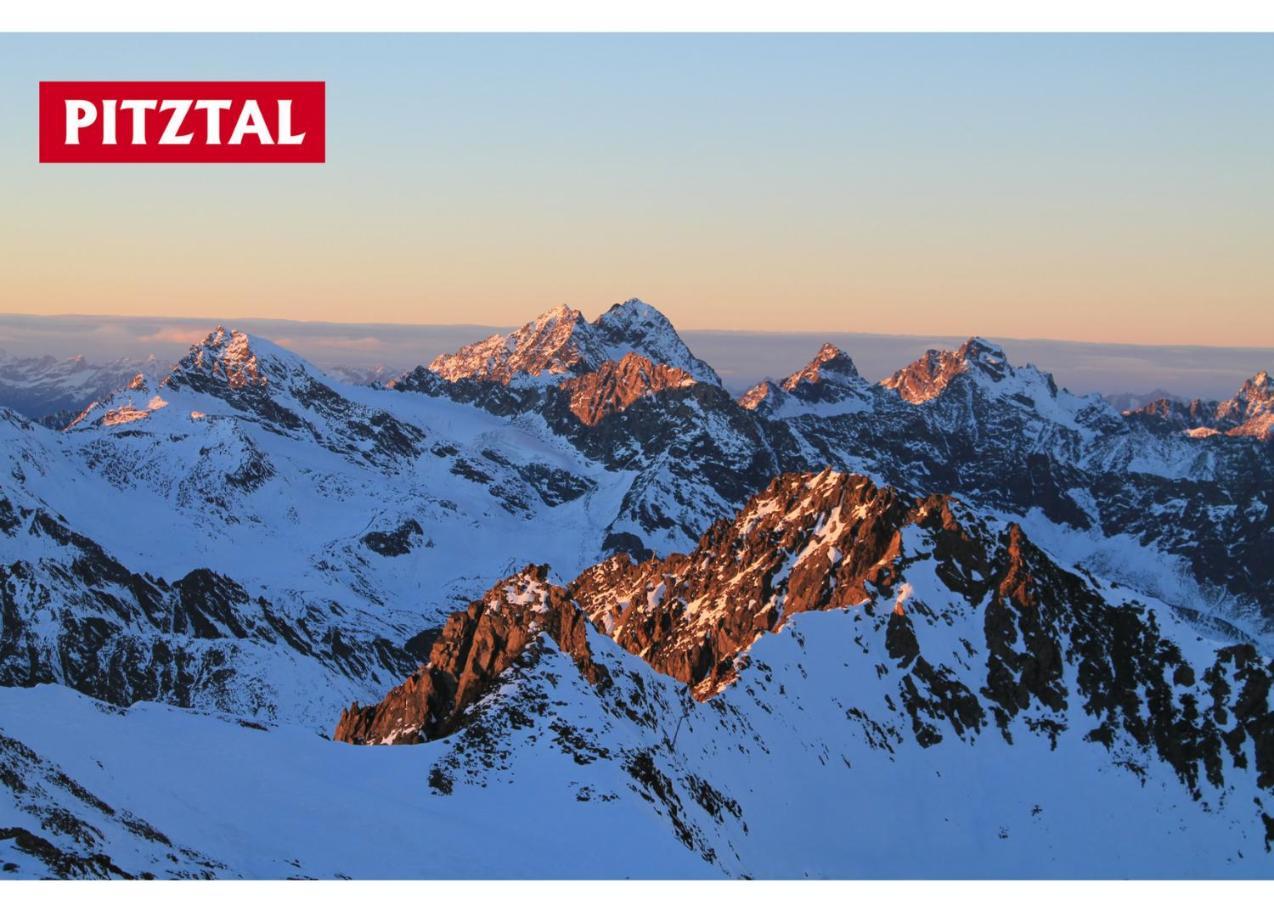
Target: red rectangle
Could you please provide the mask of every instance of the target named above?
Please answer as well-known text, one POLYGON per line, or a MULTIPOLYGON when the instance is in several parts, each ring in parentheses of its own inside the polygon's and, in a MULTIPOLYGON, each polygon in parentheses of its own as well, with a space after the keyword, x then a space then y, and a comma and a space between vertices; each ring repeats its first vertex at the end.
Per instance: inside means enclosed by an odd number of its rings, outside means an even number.
POLYGON ((325 81, 281 82, 48 82, 39 83, 39 158, 41 163, 316 163, 325 162, 325 81))

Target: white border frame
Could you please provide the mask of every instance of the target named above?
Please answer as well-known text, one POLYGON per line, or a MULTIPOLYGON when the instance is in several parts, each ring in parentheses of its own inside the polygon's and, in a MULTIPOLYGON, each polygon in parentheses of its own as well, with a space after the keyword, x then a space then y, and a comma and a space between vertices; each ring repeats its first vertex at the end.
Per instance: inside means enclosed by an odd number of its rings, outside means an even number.
POLYGON ((161 0, 15 0, 0 7, 0 31, 400 31, 788 31, 1249 31, 1274 30, 1274 5, 1267 0, 976 0, 674 0, 363 0, 357 3, 292 0, 213 0, 185 3, 161 0))

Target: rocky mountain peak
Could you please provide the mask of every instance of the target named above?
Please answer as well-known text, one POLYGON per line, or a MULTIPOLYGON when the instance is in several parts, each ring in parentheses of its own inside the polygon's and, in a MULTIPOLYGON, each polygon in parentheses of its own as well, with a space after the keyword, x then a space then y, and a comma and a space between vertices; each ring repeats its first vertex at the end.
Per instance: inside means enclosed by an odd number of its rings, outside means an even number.
POLYGON ((219 326, 202 341, 192 346, 190 350, 177 364, 164 383, 177 385, 208 377, 223 383, 232 389, 238 390, 253 386, 264 386, 269 381, 256 349, 270 343, 237 330, 228 330, 223 326, 219 326))
POLYGON ((144 373, 138 371, 127 384, 88 404, 63 427, 69 431, 85 425, 99 424, 107 427, 130 424, 142 421, 152 413, 167 406, 167 402, 158 394, 153 392, 150 382, 144 373))
POLYGON ((972 373, 983 377, 993 383, 1002 381, 1016 372, 1009 364, 1002 348, 979 337, 971 337, 953 351, 929 350, 920 358, 881 382, 884 387, 896 391, 902 399, 914 404, 924 403, 942 394, 954 378, 966 373, 972 373))
MULTIPOLYGON (((189 350, 153 391, 146 379, 135 380, 126 388, 88 406, 68 428, 131 425, 135 431, 148 418, 153 427, 187 427, 226 416, 255 423, 276 434, 284 434, 368 465, 390 469, 420 454, 425 432, 382 409, 372 408, 344 394, 339 385, 301 357, 269 341, 237 330, 219 327, 189 350)), ((270 468, 262 462, 245 483, 260 483, 257 477, 270 468)))
POLYGON ((583 572, 569 587, 570 595, 599 630, 659 671, 687 683, 699 699, 713 695, 735 680, 737 658, 765 633, 778 630, 793 613, 858 605, 891 588, 902 544, 902 527, 949 505, 935 501, 931 510, 861 476, 826 470, 822 472, 779 475, 730 522, 720 521, 706 532, 693 552, 634 564, 620 556, 583 572))
POLYGON ((1245 413, 1260 410, 1274 403, 1274 384, 1271 383, 1268 371, 1263 370, 1245 381, 1234 398, 1222 405, 1223 409, 1234 409, 1245 413))
POLYGON ((833 344, 824 344, 805 367, 787 376, 782 385, 790 393, 796 393, 801 385, 816 385, 823 381, 832 381, 842 385, 851 382, 865 384, 848 353, 833 344))
MULTIPOLYGON (((849 400, 858 401, 863 409, 869 402, 870 385, 861 376, 849 356, 833 344, 825 343, 805 367, 791 374, 779 384, 767 379, 744 393, 738 402, 741 406, 767 414, 780 416, 809 410, 811 404, 827 406, 849 400), (789 403, 793 399, 799 403, 789 403)), ((845 411, 839 406, 836 411, 845 411)))
POLYGON ((653 322, 656 328, 671 324, 667 317, 656 308, 636 297, 614 304, 597 319, 597 324, 616 327, 630 326, 640 322, 653 322))
POLYGON ((145 359, 121 359, 106 363, 92 363, 81 356, 59 359, 47 354, 39 357, 19 357, 0 352, 0 405, 11 407, 24 415, 57 429, 65 427, 88 405, 126 387, 137 372, 143 372, 152 380, 158 381, 168 369, 152 356, 145 359))
POLYGON ((618 361, 631 352, 641 355, 656 363, 688 372, 697 380, 720 386, 720 379, 710 367, 693 355, 664 314, 640 300, 632 299, 615 305, 589 324, 580 312, 566 305, 556 306, 509 334, 492 336, 436 358, 427 368, 451 383, 466 379, 509 383, 523 377, 559 379, 596 371, 605 361, 618 361))
POLYGON ((757 384, 741 395, 738 401, 739 405, 747 409, 769 413, 773 413, 783 392, 781 386, 768 379, 757 384))
POLYGON ((938 396, 954 376, 964 370, 964 359, 955 353, 930 349, 918 359, 881 382, 884 387, 896 391, 902 399, 914 404, 924 403, 938 396))
POLYGON ((852 360, 846 353, 831 343, 824 343, 818 352, 805 367, 789 375, 782 383, 782 388, 793 393, 802 383, 815 384, 825 380, 831 380, 843 382, 849 380, 860 381, 861 377, 852 360))
POLYGON ((520 376, 559 375, 590 371, 607 357, 580 312, 566 305, 557 305, 508 335, 495 335, 464 347, 453 353, 440 355, 429 365, 428 369, 448 381, 467 379, 508 383, 520 376))
POLYGON ((1245 381, 1233 398, 1224 401, 1159 399, 1124 413, 1124 417, 1140 422, 1153 430, 1183 433, 1190 437, 1201 438, 1223 435, 1269 440, 1274 434, 1274 387, 1265 369, 1245 381))
POLYGON ((1217 409, 1218 419, 1227 424, 1234 423, 1228 434, 1253 437, 1266 440, 1274 436, 1274 388, 1267 370, 1263 370, 1246 380, 1235 397, 1220 404, 1217 409))
POLYGON ((547 323, 561 321, 583 321, 583 315, 580 311, 575 309, 567 304, 558 304, 538 316, 535 321, 538 323, 547 323))
POLYGON ((566 304, 559 304, 542 313, 516 333, 541 341, 543 345, 549 348, 557 348, 563 346, 573 335, 576 329, 587 324, 582 312, 566 304))
POLYGON ((719 376, 710 366, 695 356, 685 344, 669 319, 655 307, 637 298, 632 298, 624 302, 615 304, 592 323, 593 328, 607 346, 609 358, 617 359, 629 352, 636 352, 658 363, 688 372, 698 381, 720 386, 719 376))
POLYGON ((956 352, 967 357, 997 357, 1002 363, 1006 359, 1003 349, 997 344, 975 335, 968 338, 959 347, 956 352))

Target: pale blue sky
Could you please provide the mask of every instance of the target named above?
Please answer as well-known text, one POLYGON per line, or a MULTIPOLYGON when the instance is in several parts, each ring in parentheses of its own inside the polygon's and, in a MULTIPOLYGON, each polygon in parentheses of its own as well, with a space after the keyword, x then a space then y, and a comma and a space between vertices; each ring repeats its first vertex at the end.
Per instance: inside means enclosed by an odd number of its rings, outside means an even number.
POLYGON ((559 301, 596 313, 616 300, 640 294, 685 327, 937 333, 1152 343, 1274 345, 1274 261, 1274 39, 1264 36, 511 36, 8 36, 0 37, 0 197, 0 312, 269 317, 375 322, 516 323, 559 301), (40 166, 35 162, 36 82, 41 79, 222 79, 324 79, 328 86, 328 164, 321 166, 40 166))

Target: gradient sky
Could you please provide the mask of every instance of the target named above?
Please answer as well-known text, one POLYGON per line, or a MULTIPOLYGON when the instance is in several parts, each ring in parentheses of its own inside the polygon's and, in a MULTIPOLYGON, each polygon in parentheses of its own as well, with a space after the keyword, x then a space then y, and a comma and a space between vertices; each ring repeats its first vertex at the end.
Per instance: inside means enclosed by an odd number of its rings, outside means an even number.
POLYGON ((2 36, 0 49, 0 312, 280 318, 342 322, 517 323, 560 301, 594 315, 616 300, 641 295, 685 328, 956 334, 1161 344, 1274 345, 1274 36, 430 36, 2 36), (36 163, 36 83, 41 79, 222 79, 326 79, 328 94, 328 164, 321 166, 41 166, 36 163))

